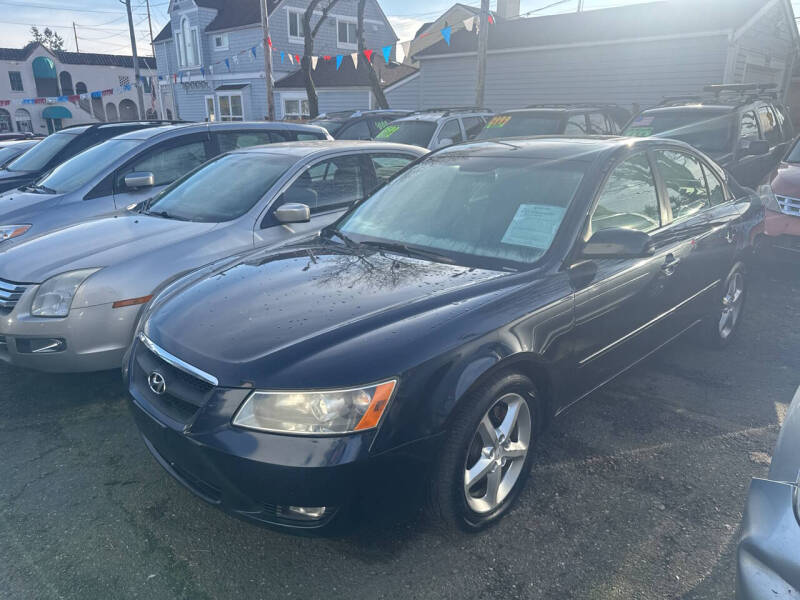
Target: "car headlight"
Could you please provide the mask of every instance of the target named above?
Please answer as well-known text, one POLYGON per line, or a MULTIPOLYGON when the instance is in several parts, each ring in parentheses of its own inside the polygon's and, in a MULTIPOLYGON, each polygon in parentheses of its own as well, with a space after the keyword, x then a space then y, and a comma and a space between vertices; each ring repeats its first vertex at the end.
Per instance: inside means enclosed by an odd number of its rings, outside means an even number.
POLYGON ((382 383, 358 388, 304 392, 256 391, 251 394, 235 414, 233 424, 245 428, 267 431, 300 434, 339 434, 370 429, 377 426, 393 394, 397 381, 391 380, 382 383))
POLYGON ((31 225, 29 224, 21 224, 17 225, 6 225, 0 226, 0 241, 8 240, 19 236, 24 234, 30 229, 31 225))
POLYGON ((760 186, 757 191, 765 207, 769 210, 776 212, 781 212, 777 198, 772 187, 768 183, 760 186))
POLYGON ((99 268, 90 268, 63 273, 51 278, 40 285, 32 302, 31 312, 32 316, 49 317, 64 317, 68 315, 75 294, 80 285, 90 276, 99 270, 99 268))

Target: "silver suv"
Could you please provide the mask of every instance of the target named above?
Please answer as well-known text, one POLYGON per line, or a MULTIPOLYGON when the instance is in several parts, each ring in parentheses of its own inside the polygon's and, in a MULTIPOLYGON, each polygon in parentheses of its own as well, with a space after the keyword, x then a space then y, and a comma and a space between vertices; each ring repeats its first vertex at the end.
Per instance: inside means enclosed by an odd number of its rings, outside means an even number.
POLYGON ((477 108, 442 108, 414 112, 410 115, 391 122, 376 135, 376 140, 415 145, 433 150, 474 138, 482 129, 493 113, 487 109, 477 108))
POLYGON ((176 124, 137 130, 117 136, 81 152, 25 187, 0 194, 0 249, 41 234, 91 218, 116 212, 153 196, 163 188, 217 155, 243 147, 279 142, 332 139, 325 129, 314 126, 267 122, 253 123, 176 124))

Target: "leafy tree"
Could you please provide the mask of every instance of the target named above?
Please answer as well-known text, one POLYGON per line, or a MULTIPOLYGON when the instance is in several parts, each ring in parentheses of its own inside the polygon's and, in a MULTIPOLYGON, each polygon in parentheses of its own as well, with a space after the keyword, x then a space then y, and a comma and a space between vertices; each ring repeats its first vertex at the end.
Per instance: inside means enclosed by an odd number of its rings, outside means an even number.
POLYGON ((59 51, 64 49, 64 39, 56 32, 47 27, 41 32, 39 30, 37 26, 32 26, 31 29, 32 41, 39 43, 52 51, 59 51))

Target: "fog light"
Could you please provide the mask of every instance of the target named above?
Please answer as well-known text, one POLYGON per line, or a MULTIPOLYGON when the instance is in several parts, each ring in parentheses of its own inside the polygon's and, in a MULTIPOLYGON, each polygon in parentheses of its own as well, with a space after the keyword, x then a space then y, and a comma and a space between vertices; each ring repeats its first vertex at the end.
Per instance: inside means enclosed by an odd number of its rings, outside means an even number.
POLYGON ((56 338, 16 338, 16 348, 18 353, 37 353, 41 354, 61 352, 66 349, 66 343, 64 339, 56 338))
POLYGON ((323 517, 327 511, 327 507, 309 507, 289 506, 284 510, 291 514, 286 515, 287 517, 305 520, 317 520, 323 517))

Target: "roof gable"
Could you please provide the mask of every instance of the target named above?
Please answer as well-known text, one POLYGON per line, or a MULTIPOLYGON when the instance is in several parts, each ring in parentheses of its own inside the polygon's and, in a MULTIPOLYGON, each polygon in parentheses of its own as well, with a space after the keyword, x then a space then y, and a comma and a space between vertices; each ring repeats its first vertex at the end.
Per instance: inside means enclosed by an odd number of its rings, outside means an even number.
MULTIPOLYGON (((565 44, 611 42, 619 40, 672 35, 734 30, 744 25, 764 4, 765 0, 661 0, 654 2, 564 14, 497 21, 489 30, 489 50, 499 50, 565 44)), ((462 29, 452 33, 450 46, 442 40, 416 54, 414 58, 477 51, 477 35, 462 29)))

